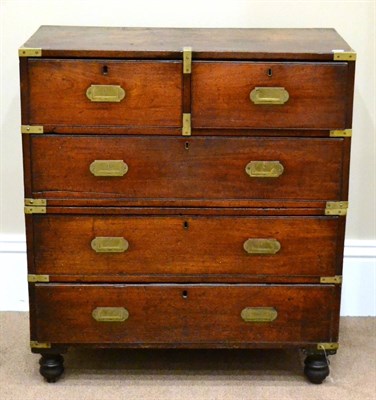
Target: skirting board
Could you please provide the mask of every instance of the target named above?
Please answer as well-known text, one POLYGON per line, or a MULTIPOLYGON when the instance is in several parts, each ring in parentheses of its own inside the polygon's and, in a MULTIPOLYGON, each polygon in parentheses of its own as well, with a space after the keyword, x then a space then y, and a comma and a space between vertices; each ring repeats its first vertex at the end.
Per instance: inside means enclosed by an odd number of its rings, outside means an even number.
MULTIPOLYGON (((341 314, 343 316, 376 316, 376 240, 347 240, 345 243, 345 249, 341 314)), ((3 279, 0 280, 0 311, 28 311, 27 274, 26 247, 24 235, 0 235, 0 262, 3 279)))

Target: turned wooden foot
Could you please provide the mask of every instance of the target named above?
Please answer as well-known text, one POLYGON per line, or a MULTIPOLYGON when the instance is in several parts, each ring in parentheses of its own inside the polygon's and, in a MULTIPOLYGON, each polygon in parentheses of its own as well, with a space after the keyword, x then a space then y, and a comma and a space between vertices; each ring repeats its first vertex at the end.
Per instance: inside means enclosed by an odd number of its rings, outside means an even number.
POLYGON ((40 366, 40 374, 45 378, 47 382, 52 383, 56 382, 60 377, 64 371, 64 359, 62 355, 58 354, 43 354, 39 362, 40 366))
POLYGON ((327 359, 324 355, 318 354, 313 355, 306 356, 305 363, 304 372, 307 377, 309 381, 315 384, 321 384, 329 374, 329 367, 327 359))

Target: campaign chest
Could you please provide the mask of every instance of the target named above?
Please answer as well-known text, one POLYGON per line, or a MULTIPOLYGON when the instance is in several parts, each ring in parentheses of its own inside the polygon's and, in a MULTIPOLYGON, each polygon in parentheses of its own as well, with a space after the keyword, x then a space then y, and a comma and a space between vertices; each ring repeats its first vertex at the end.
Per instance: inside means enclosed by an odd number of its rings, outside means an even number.
POLYGON ((26 223, 30 304, 31 351, 42 354, 41 373, 49 381, 55 381, 64 370, 62 355, 70 346, 174 348, 270 348, 293 347, 307 351, 305 373, 312 382, 321 383, 329 373, 326 355, 337 352, 344 238, 347 204, 354 75, 356 54, 333 29, 163 29, 42 26, 19 51, 20 63, 26 223))

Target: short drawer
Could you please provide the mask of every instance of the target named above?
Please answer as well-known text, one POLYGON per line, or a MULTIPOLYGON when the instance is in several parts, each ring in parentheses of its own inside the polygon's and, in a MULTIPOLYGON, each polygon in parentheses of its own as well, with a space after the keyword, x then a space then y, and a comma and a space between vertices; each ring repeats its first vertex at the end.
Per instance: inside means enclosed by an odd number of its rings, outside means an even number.
POLYGON ((75 280, 98 280, 98 276, 106 276, 116 281, 123 281, 129 279, 149 279, 166 277, 170 279, 224 279, 230 278, 240 281, 253 276, 290 279, 298 277, 315 277, 336 275, 342 265, 337 259, 338 243, 342 243, 341 230, 343 218, 337 217, 274 217, 168 216, 143 216, 52 215, 34 215, 32 221, 34 244, 35 270, 37 274, 59 275, 59 281, 69 275, 75 276, 75 280))
POLYGON ((94 60, 34 60, 29 60, 29 120, 31 125, 72 126, 105 126, 180 127, 182 118, 182 63, 178 61, 136 61, 94 60))
POLYGON ((107 343, 132 344, 140 347, 155 344, 170 344, 175 347, 180 344, 208 344, 215 343, 224 347, 282 343, 286 344, 313 343, 331 341, 336 337, 335 327, 332 321, 339 305, 339 287, 299 285, 294 286, 232 285, 89 285, 37 284, 34 292, 35 310, 31 316, 36 322, 36 335, 33 339, 42 342, 62 343, 103 344, 107 343))
POLYGON ((86 136, 42 135, 33 138, 31 143, 32 197, 71 199, 121 199, 135 205, 137 201, 176 199, 182 204, 191 200, 229 200, 230 204, 236 200, 268 200, 272 199, 287 200, 343 200, 341 183, 344 169, 344 138, 281 138, 209 137, 203 138, 145 137, 86 136))
POLYGON ((254 128, 259 129, 270 128, 344 129, 350 127, 346 125, 346 120, 348 68, 347 63, 318 63, 244 62, 194 62, 192 73, 192 127, 197 128, 254 128))

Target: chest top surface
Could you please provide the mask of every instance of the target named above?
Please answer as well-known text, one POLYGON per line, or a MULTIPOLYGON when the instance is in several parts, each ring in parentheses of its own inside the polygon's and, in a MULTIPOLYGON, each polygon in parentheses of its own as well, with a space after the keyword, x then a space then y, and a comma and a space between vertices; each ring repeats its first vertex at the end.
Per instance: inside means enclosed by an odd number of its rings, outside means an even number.
POLYGON ((35 34, 24 44, 23 48, 29 48, 42 49, 42 57, 76 57, 149 58, 171 59, 180 58, 183 46, 188 46, 192 47, 195 59, 222 59, 245 60, 270 59, 299 60, 333 60, 333 52, 352 52, 351 48, 334 29, 324 28, 300 29, 281 29, 215 28, 143 28, 97 27, 52 26, 41 26, 35 34))

